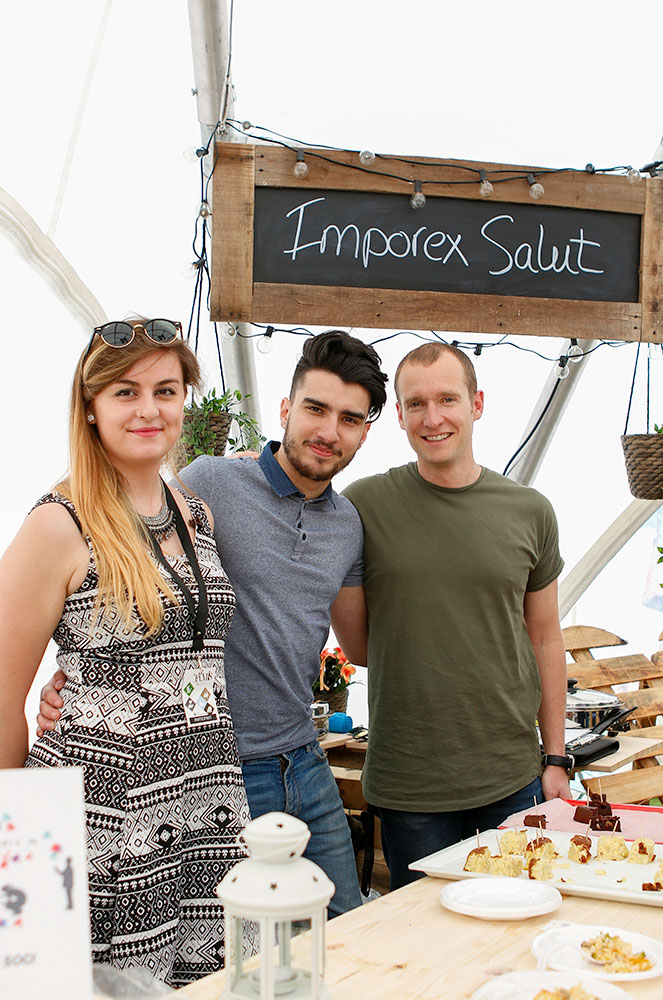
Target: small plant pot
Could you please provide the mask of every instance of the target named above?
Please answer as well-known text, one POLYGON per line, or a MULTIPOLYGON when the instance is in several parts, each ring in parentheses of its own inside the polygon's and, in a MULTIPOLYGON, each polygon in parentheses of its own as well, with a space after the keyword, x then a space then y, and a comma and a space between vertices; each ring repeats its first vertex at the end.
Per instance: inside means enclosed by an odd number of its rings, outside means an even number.
POLYGON ((348 688, 342 690, 330 691, 320 691, 314 695, 315 701, 328 703, 330 715, 336 712, 346 713, 348 698, 348 688))
POLYGON ((644 499, 663 500, 663 433, 646 434, 622 435, 621 440, 625 458, 626 468, 630 492, 635 498, 644 499))
MULTIPOLYGON (((212 440, 212 450, 205 452, 221 458, 225 453, 232 417, 229 413, 220 413, 218 414, 209 414, 206 419, 209 436, 212 440)), ((169 458, 169 463, 174 472, 177 472, 191 462, 197 455, 183 434, 172 449, 169 458)), ((185 431, 192 418, 190 414, 185 413, 183 424, 183 431, 185 431)))

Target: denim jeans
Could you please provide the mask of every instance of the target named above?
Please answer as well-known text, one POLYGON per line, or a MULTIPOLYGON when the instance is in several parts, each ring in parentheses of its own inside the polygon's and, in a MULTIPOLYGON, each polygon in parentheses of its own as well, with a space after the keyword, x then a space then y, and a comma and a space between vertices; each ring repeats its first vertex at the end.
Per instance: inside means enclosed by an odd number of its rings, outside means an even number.
POLYGON ((424 872, 412 871, 407 867, 410 863, 474 835, 479 831, 496 828, 510 815, 534 806, 534 798, 539 803, 544 802, 540 778, 536 778, 533 782, 516 792, 494 803, 466 810, 436 813, 420 813, 376 807, 380 820, 383 852, 390 872, 391 889, 397 889, 424 876, 424 872))
POLYGON ((271 757, 241 762, 250 811, 253 819, 270 811, 282 811, 303 820, 312 834, 303 856, 319 865, 337 887, 329 905, 329 916, 334 917, 362 904, 349 827, 336 784, 324 752, 316 741, 297 749, 271 757))

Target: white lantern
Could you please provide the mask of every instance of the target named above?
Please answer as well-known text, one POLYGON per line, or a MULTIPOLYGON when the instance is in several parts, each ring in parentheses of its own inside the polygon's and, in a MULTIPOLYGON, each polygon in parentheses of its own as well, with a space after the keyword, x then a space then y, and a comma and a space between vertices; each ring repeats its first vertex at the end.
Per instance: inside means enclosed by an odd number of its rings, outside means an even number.
POLYGON ((283 997, 289 1000, 325 1000, 329 995, 324 983, 326 908, 335 890, 334 884, 317 865, 301 856, 310 838, 310 832, 305 823, 285 813, 271 812, 251 821, 242 834, 251 857, 239 863, 226 875, 217 888, 217 894, 223 903, 225 912, 225 946, 226 986, 223 996, 226 1000, 272 1000, 283 997), (242 949, 245 921, 259 924, 261 949, 259 966, 246 970, 242 949), (310 924, 310 933, 296 967, 291 962, 292 921, 301 921, 310 924))

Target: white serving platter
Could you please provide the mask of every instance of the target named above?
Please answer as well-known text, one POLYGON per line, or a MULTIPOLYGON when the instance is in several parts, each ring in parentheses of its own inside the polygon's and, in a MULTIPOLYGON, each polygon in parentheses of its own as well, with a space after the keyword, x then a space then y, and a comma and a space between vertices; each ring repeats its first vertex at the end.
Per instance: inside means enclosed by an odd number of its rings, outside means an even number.
MULTIPOLYGON (((663 891, 644 891, 641 887, 643 882, 652 882, 659 862, 658 850, 655 860, 645 865, 636 865, 625 861, 615 862, 595 859, 598 837, 592 837, 592 860, 583 865, 568 861, 568 847, 573 834, 546 830, 544 835, 553 841, 560 857, 553 862, 553 878, 544 884, 555 887, 563 894, 632 902, 655 906, 663 906, 663 891)), ((485 878, 482 874, 462 871, 469 851, 478 845, 475 836, 427 856, 410 864, 410 869, 424 872, 429 876, 452 879, 485 878)), ((480 845, 490 847, 492 853, 497 853, 497 840, 504 834, 505 830, 490 830, 480 833, 480 845)), ((519 877, 508 881, 530 881, 525 870, 519 877)), ((633 841, 626 840, 627 846, 633 841)))

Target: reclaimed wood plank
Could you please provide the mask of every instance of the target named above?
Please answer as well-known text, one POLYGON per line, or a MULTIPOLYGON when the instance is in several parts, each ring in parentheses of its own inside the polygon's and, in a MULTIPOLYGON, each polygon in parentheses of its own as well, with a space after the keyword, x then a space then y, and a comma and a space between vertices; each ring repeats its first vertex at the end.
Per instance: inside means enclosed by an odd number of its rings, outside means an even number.
POLYGON ((620 645, 626 644, 626 640, 604 629, 583 625, 574 625, 562 628, 565 650, 573 655, 574 651, 586 653, 593 648, 620 645))
POLYGON ((648 342, 663 343, 663 178, 653 178, 646 184, 646 205, 642 228, 640 272, 643 334, 647 335, 648 342))
POLYGON ((248 322, 252 317, 253 279, 253 233, 255 178, 254 147, 240 144, 218 143, 214 147, 217 156, 213 177, 212 256, 211 265, 210 316, 211 321, 248 322))
POLYGON ((652 798, 659 797, 663 794, 663 767, 657 764, 657 769, 645 768, 582 780, 583 785, 587 791, 596 792, 600 791, 613 803, 621 803, 625 804, 647 802, 652 798))
MULTIPOLYGON (((401 157, 379 154, 371 167, 362 168, 356 151, 321 149, 297 147, 304 152, 309 171, 305 179, 295 177, 293 173, 297 150, 256 146, 256 185, 268 187, 298 188, 304 191, 320 188, 412 194, 412 180, 424 178, 438 183, 424 183, 422 189, 426 197, 460 197, 464 199, 486 201, 479 192, 479 178, 473 171, 501 172, 501 178, 521 175, 515 179, 498 181, 499 173, 492 175, 494 190, 488 202, 532 204, 525 175, 551 169, 530 165, 513 165, 478 161, 448 160, 426 157, 401 157)), ((633 185, 623 176, 603 174, 590 174, 583 170, 563 171, 547 172, 539 178, 546 192, 540 204, 594 209, 643 215, 645 210, 647 181, 633 185)))
POLYGON ((521 296, 479 295, 445 292, 322 286, 255 282, 252 321, 257 322, 298 323, 305 314, 310 325, 345 326, 351 313, 355 327, 454 330, 472 330, 474 334, 534 335, 552 337, 568 336, 570 330, 579 338, 633 341, 641 337, 641 306, 637 303, 596 302, 558 299, 539 299, 521 296))
POLYGON ((611 690, 614 685, 629 683, 639 683, 663 680, 663 664, 657 666, 649 659, 642 654, 633 654, 626 656, 576 662, 567 664, 567 673, 578 681, 578 688, 590 688, 600 690, 611 690))

